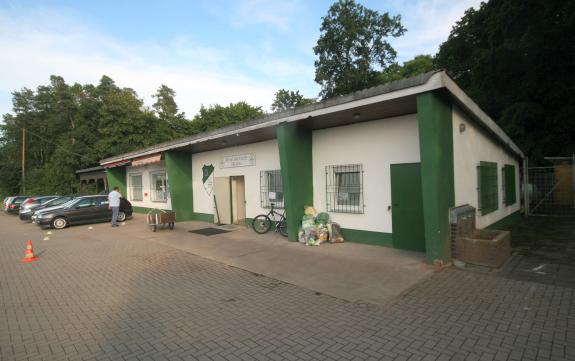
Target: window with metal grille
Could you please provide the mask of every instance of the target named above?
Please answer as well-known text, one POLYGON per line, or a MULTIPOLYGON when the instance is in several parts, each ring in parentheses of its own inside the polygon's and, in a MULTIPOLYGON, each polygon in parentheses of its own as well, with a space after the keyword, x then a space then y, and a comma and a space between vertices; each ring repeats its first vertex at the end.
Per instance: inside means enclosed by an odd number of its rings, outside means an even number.
POLYGON ((505 165, 502 169, 502 182, 504 203, 507 207, 516 203, 516 199, 515 176, 515 165, 505 165))
POLYGON ((478 207, 482 215, 485 215, 498 209, 498 178, 497 163, 489 162, 483 162, 483 160, 477 168, 478 182, 478 198, 479 202, 478 207))
POLYGON ((273 202, 275 208, 284 209, 284 201, 282 179, 280 170, 265 170, 260 172, 260 199, 262 208, 269 208, 273 202))
POLYGON ((135 201, 142 201, 143 199, 142 174, 130 174, 129 180, 130 200, 135 201))
POLYGON ((354 164, 350 165, 342 165, 326 166, 326 209, 331 212, 350 213, 364 213, 363 184, 363 170, 361 164, 354 164))
POLYGON ((168 192, 167 181, 165 172, 161 172, 157 173, 151 173, 151 200, 155 202, 167 202, 167 196, 168 192))

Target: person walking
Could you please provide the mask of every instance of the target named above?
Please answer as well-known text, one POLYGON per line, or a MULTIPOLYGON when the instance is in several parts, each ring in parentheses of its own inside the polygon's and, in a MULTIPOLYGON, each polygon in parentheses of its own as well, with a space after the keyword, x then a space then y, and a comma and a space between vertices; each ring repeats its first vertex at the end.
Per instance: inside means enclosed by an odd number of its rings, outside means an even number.
POLYGON ((112 211, 112 218, 111 223, 112 227, 118 227, 117 220, 120 204, 120 199, 122 196, 120 192, 119 191, 119 186, 114 186, 113 191, 109 193, 108 197, 109 207, 112 211))

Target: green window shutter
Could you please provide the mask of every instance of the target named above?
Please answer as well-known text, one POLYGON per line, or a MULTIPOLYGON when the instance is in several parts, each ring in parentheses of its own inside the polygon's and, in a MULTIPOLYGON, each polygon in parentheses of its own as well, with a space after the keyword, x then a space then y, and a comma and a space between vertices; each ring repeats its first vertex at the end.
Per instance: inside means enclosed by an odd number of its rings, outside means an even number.
POLYGON ((479 200, 479 209, 482 215, 485 215, 498 209, 498 178, 497 163, 489 162, 484 162, 482 161, 478 167, 479 200))
POLYGON ((516 203, 516 192, 515 169, 515 165, 504 165, 504 171, 505 197, 505 205, 508 206, 512 205, 516 203))

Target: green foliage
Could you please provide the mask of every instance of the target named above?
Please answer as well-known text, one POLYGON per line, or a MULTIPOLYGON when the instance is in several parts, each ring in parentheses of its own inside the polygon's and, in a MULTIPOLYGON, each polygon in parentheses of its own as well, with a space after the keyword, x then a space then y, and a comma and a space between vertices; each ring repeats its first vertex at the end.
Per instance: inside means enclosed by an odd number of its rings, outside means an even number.
POLYGON ((406 30, 401 24, 400 15, 390 16, 387 12, 382 15, 375 11, 368 9, 352 0, 339 0, 331 6, 326 16, 322 18, 321 33, 313 52, 319 57, 315 62, 315 81, 320 84, 322 88, 320 94, 323 99, 352 92, 378 84, 378 74, 389 66, 395 63, 396 52, 386 38, 390 37, 400 37, 406 30))
POLYGON ((187 120, 184 114, 180 113, 174 99, 175 92, 163 84, 154 95, 156 100, 151 109, 146 108, 142 101, 132 89, 118 87, 110 77, 103 76, 98 85, 67 84, 61 76, 50 76, 50 84, 40 86, 34 91, 26 88, 13 92, 13 114, 4 114, 4 122, 0 128, 0 195, 13 194, 25 191, 29 194, 63 194, 78 192, 78 181, 75 174, 76 170, 97 165, 100 160, 106 157, 136 150, 162 142, 254 118, 263 115, 261 108, 251 106, 243 102, 224 107, 217 105, 202 109, 192 122, 187 120), (22 127, 27 129, 26 146, 26 183, 22 184, 21 169, 22 127))
POLYGON ((155 94, 152 96, 157 99, 153 106, 153 107, 160 121, 161 133, 166 135, 168 139, 184 135, 188 135, 193 133, 193 128, 191 122, 186 119, 184 113, 180 113, 174 98, 176 94, 174 90, 162 84, 155 94))
POLYGON ((404 62, 402 66, 398 64, 393 64, 384 71, 379 74, 379 82, 383 84, 393 81, 411 77, 431 71, 435 69, 434 58, 430 55, 417 55, 411 60, 404 62))
POLYGON ((575 64, 573 60, 575 49, 575 2, 568 0, 493 0, 481 4, 478 10, 469 9, 453 29, 447 41, 442 44, 436 58, 436 65, 447 70, 456 81, 487 113, 493 117, 527 155, 535 161, 546 156, 565 156, 575 152, 575 116, 575 99, 572 94, 575 87, 575 64))
POLYGON ((239 123, 260 117, 264 114, 261 107, 254 107, 242 101, 237 103, 232 103, 228 106, 212 105, 207 108, 202 105, 198 114, 193 118, 192 125, 195 134, 201 132, 217 129, 227 125, 239 123))
POLYGON ((272 104, 271 108, 273 112, 279 112, 288 110, 296 107, 314 103, 317 100, 313 98, 306 98, 301 94, 297 91, 292 91, 283 89, 279 89, 275 94, 275 98, 272 104))

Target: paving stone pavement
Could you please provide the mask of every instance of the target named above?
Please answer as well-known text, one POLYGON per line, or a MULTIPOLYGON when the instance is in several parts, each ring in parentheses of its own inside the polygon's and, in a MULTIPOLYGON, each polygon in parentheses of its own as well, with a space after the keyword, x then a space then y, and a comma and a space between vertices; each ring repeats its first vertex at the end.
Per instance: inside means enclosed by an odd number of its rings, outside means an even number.
POLYGON ((109 228, 99 224, 91 234, 78 227, 56 232, 45 241, 40 237, 34 240, 35 251, 40 254, 40 261, 28 264, 18 263, 24 256, 25 241, 8 233, 0 234, 0 360, 355 360, 575 360, 575 289, 515 280, 446 268, 385 307, 362 303, 351 303, 185 253, 157 243, 123 238, 120 228, 113 238, 108 236, 109 228))
POLYGON ((512 242, 514 254, 509 263, 499 272, 500 276, 517 280, 534 282, 565 287, 575 288, 575 218, 569 217, 528 217, 511 226, 512 242))

